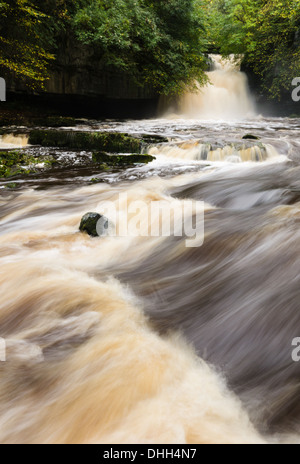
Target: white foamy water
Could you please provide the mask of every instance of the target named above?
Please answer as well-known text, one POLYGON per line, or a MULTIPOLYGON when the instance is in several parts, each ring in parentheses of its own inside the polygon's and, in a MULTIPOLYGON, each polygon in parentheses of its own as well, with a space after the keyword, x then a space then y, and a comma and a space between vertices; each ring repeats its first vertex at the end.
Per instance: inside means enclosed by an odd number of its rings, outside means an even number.
MULTIPOLYGON (((199 100, 207 118, 211 118, 208 105, 197 95, 197 111, 188 120, 189 106, 185 118, 116 122, 95 122, 80 129, 116 131, 140 134, 164 135, 170 141, 143 148, 158 159, 146 166, 136 166, 126 170, 93 174, 103 183, 90 186, 91 172, 52 172, 42 178, 24 180, 17 190, 2 189, 0 200, 0 337, 6 340, 7 362, 0 362, 0 443, 136 443, 157 444, 298 442, 300 434, 298 405, 299 391, 299 367, 291 359, 291 342, 299 333, 300 244, 299 223, 300 214, 299 177, 300 122, 296 120, 253 118, 229 123, 221 119, 222 106, 214 106, 220 121, 199 120, 199 100), (129 203, 140 201, 148 205, 162 201, 178 210, 186 199, 205 203, 205 239, 202 247, 188 250, 182 237, 103 237, 93 239, 78 232, 81 217, 88 211, 101 211, 107 201, 116 205, 118 222, 126 213, 128 205, 118 201, 125 192, 129 203), (242 139, 251 132, 258 140, 242 139)), ((221 74, 225 91, 207 89, 207 101, 217 103, 216 95, 231 99, 235 114, 223 114, 223 118, 251 111, 244 80, 232 63, 226 68, 222 62, 214 72, 221 74), (226 74, 235 75, 230 87, 226 74)), ((6 136, 0 140, 7 147, 26 146, 26 137, 6 136)), ((60 152, 62 158, 80 153, 60 152)))
POLYGON ((207 85, 203 87, 198 86, 198 92, 187 93, 180 98, 176 114, 172 114, 172 110, 167 110, 168 118, 178 118, 177 113, 182 117, 189 119, 214 120, 236 120, 249 118, 255 116, 255 104, 250 94, 247 76, 240 71, 240 67, 241 57, 237 57, 233 55, 227 60, 218 55, 210 55, 212 62, 213 70, 207 73, 209 81, 207 85))
POLYGON ((0 150, 3 149, 7 149, 22 148, 28 145, 28 135, 20 135, 8 134, 6 135, 0 135, 0 150))

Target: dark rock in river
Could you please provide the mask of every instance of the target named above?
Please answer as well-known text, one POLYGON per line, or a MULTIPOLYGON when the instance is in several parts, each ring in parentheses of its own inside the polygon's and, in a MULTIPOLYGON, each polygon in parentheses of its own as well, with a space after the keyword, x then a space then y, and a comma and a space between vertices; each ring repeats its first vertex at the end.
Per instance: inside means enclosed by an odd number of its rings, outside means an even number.
POLYGON ((93 237, 101 236, 104 235, 108 228, 108 220, 106 217, 101 215, 97 213, 89 212, 82 217, 79 229, 80 229, 81 232, 84 232, 93 237))
POLYGON ((123 165, 128 166, 138 164, 146 164, 151 162, 155 160, 156 158, 149 155, 110 155, 106 153, 102 152, 93 153, 93 160, 95 163, 106 164, 109 166, 118 166, 123 165))
MULTIPOLYGON (((30 132, 29 139, 29 144, 34 145, 40 145, 44 147, 54 147, 89 150, 97 150, 109 153, 132 153, 137 154, 141 153, 143 147, 148 145, 168 142, 168 139, 161 136, 149 135, 132 136, 126 133, 106 132, 94 132, 46 129, 35 129, 30 132)), ((62 120, 56 123, 58 124, 64 121, 62 120)))
POLYGON ((121 133, 109 133, 72 131, 58 130, 34 130, 30 132, 29 140, 29 144, 34 145, 40 145, 46 147, 53 147, 68 148, 90 150, 98 150, 113 153, 140 153, 142 144, 142 139, 134 137, 121 133))
POLYGON ((260 137, 257 136, 252 134, 247 134, 241 138, 244 140, 260 140, 260 137))

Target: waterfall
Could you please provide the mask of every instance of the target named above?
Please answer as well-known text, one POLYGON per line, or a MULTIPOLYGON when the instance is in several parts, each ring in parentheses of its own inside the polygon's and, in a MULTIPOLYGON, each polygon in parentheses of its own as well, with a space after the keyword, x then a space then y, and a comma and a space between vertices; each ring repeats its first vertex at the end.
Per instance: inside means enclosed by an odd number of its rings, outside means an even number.
POLYGON ((179 103, 179 112, 180 116, 189 119, 203 119, 230 120, 250 117, 255 115, 255 106, 250 94, 247 76, 240 69, 241 59, 232 54, 228 59, 224 59, 219 55, 210 55, 212 62, 212 70, 206 73, 210 82, 203 88, 198 85, 199 91, 193 93, 189 92, 181 97, 179 103))
POLYGON ((0 135, 0 149, 7 149, 22 148, 28 145, 28 135, 26 135, 4 134, 6 135, 0 135))

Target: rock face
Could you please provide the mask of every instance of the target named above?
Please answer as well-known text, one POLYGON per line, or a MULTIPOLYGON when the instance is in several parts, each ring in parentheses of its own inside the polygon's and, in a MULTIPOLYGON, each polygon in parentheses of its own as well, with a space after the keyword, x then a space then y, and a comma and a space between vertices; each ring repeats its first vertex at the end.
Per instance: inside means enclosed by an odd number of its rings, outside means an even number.
POLYGON ((91 116, 97 118, 143 118, 156 116, 159 97, 156 91, 149 85, 140 86, 136 84, 133 78, 120 71, 104 69, 102 56, 94 47, 90 47, 78 42, 74 37, 64 37, 56 51, 56 61, 51 65, 49 80, 46 81, 45 90, 33 94, 24 83, 13 76, 5 76, 7 84, 8 98, 16 101, 20 95, 30 103, 34 100, 43 107, 51 107, 63 114, 78 116, 91 116))
MULTIPOLYGON (((57 95, 78 95, 86 97, 91 97, 103 96, 114 99, 147 99, 156 97, 156 93, 153 89, 151 85, 139 86, 135 83, 133 78, 120 71, 110 70, 103 67, 103 61, 101 53, 97 53, 97 50, 80 42, 73 36, 67 33, 62 39, 56 52, 56 61, 51 65, 49 80, 46 81, 45 90, 48 94, 57 95)), ((25 85, 21 82, 15 79, 11 79, 7 82, 10 90, 15 91, 26 90, 25 85)))
POLYGON ((98 213, 90 212, 88 213, 87 213, 82 217, 79 229, 82 233, 86 233, 92 237, 96 237, 105 235, 106 230, 107 232, 108 226, 108 219, 98 213))

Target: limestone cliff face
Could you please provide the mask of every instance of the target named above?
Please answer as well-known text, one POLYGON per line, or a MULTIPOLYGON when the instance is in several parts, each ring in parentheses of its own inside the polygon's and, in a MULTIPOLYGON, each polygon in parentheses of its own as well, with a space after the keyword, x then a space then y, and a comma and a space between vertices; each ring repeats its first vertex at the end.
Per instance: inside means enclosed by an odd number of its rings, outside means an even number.
POLYGON ((65 95, 76 95, 94 97, 103 97, 111 99, 150 99, 156 96, 154 92, 149 88, 141 87, 136 86, 126 75, 118 74, 111 72, 102 70, 100 66, 95 67, 87 65, 76 66, 72 65, 67 67, 58 67, 52 72, 50 80, 46 84, 46 93, 65 95))
MULTIPOLYGON (((157 96, 154 90, 149 86, 142 87, 135 84, 131 78, 125 74, 111 70, 104 69, 100 56, 98 56, 97 51, 78 42, 74 39, 69 37, 63 39, 57 53, 57 58, 51 69, 50 78, 46 84, 45 92, 58 95, 72 95, 92 97, 103 97, 109 99, 124 99, 128 100, 151 99, 157 96)), ((8 89, 11 91, 25 91, 26 87, 22 83, 12 80, 8 82, 8 89)))

